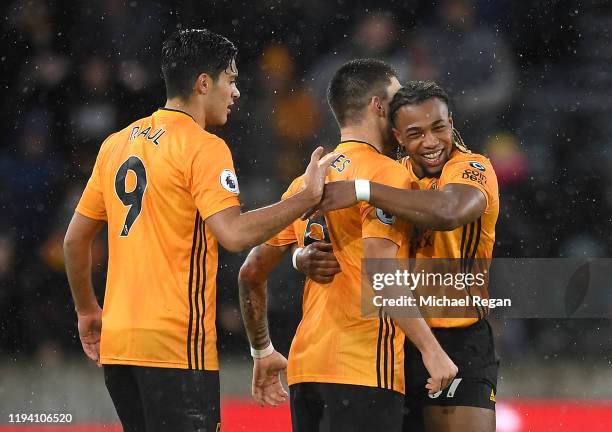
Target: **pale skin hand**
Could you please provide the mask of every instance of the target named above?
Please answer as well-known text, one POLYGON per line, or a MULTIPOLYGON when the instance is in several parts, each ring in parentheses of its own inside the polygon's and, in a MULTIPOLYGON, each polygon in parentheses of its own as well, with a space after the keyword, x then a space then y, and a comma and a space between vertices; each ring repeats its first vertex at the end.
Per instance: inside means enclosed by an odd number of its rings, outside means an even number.
POLYGON ((303 220, 313 216, 317 216, 323 213, 351 207, 358 203, 355 190, 354 181, 350 180, 343 180, 326 183, 325 186, 322 198, 318 205, 304 213, 301 218, 303 220))
POLYGON ((319 202, 323 192, 325 177, 332 161, 337 157, 337 153, 332 153, 322 156, 324 150, 320 146, 312 153, 310 162, 303 176, 304 186, 302 190, 289 198, 269 206, 242 213, 239 206, 230 207, 215 214, 206 219, 206 223, 223 247, 232 252, 238 252, 265 242, 295 220, 308 209, 314 206, 319 202))
POLYGON ((78 322, 78 330, 83 350, 89 359, 96 362, 100 366, 99 360, 100 354, 100 342, 102 322, 102 310, 99 306, 92 311, 85 313, 77 312, 78 322))
MULTIPOLYGON (((284 254, 289 249, 289 245, 277 247, 262 244, 251 251, 240 270, 238 279, 240 303, 243 321, 251 345, 257 349, 265 349, 270 343, 269 332, 267 320, 267 279, 270 272, 277 266, 284 254)), ((275 406, 287 400, 287 393, 283 387, 280 378, 285 372, 287 365, 287 359, 275 350, 271 355, 261 359, 254 359, 252 387, 252 397, 260 406, 269 405, 275 406)))
POLYGON ((426 387, 431 395, 448 387, 452 382, 458 372, 458 368, 442 348, 438 349, 435 349, 430 352, 422 352, 422 356, 423 362, 430 376, 427 380, 426 387))
MULTIPOLYGON (((387 308, 386 311, 421 353, 424 364, 430 376, 425 386, 431 395, 445 388, 452 382, 458 371, 457 367, 443 350, 423 318, 408 318, 399 316, 394 308, 387 308)), ((364 243, 364 259, 373 258, 379 259, 384 258, 395 258, 399 247, 391 240, 380 238, 365 238, 364 243)), ((376 268, 371 267, 368 271, 376 272, 376 268)))
POLYGON ((289 395, 283 386, 280 376, 286 374, 287 360, 284 356, 275 350, 272 354, 261 359, 254 359, 252 387, 252 395, 257 404, 263 407, 266 405, 275 406, 286 401, 289 395))
POLYGON ((93 241, 97 234, 105 224, 103 221, 92 219, 75 212, 67 231, 64 241, 64 251, 66 271, 77 313, 79 334, 83 349, 88 358, 99 363, 99 349, 102 320, 102 311, 95 296, 91 279, 91 248, 93 241))

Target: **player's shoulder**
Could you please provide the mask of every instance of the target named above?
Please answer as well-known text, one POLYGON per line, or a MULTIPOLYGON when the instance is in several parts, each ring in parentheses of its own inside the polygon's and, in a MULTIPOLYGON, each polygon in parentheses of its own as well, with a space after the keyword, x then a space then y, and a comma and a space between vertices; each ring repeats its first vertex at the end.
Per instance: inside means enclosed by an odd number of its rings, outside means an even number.
POLYGON ((299 192, 302 188, 304 184, 303 174, 293 180, 285 192, 282 196, 282 199, 285 199, 294 195, 299 192))
POLYGON ((127 140, 130 135, 132 130, 145 119, 140 119, 133 122, 127 126, 121 129, 111 133, 106 137, 100 146, 98 157, 99 160, 104 160, 108 155, 112 153, 112 149, 124 144, 127 140))
POLYGON ((464 179, 474 182, 492 191, 495 196, 497 192, 497 179, 495 171, 489 159, 485 156, 481 154, 464 152, 459 150, 455 150, 451 157, 444 167, 440 177, 441 184, 451 181, 459 175, 464 179))
POLYGON ((220 137, 204 129, 197 123, 190 118, 185 116, 178 119, 173 119, 172 124, 168 127, 170 135, 177 141, 186 142, 191 146, 226 146, 225 141, 220 137))
POLYGON ((291 183, 287 189, 287 192, 291 192, 294 193, 298 191, 303 187, 304 183, 304 175, 300 175, 300 176, 294 179, 291 183))
POLYGON ((492 170, 492 165, 489 159, 485 156, 479 153, 465 152, 458 149, 455 149, 446 165, 466 164, 474 168, 480 170, 491 168, 492 170))
POLYGON ((146 128, 145 125, 149 124, 150 126, 151 120, 151 115, 146 117, 140 118, 134 121, 123 128, 112 133, 108 136, 102 144, 102 148, 111 147, 116 144, 121 142, 125 142, 130 137, 134 138, 136 136, 141 133, 148 134, 148 129, 145 133, 146 128))
POLYGON ((374 175, 380 175, 386 173, 386 175, 407 175, 408 173, 405 166, 398 161, 380 153, 372 153, 360 161, 359 171, 368 172, 374 175))
POLYGON ((458 172, 464 172, 466 175, 477 174, 481 176, 483 175, 488 177, 495 178, 496 176, 494 169, 489 159, 485 156, 479 153, 465 152, 458 149, 455 149, 443 169, 440 177, 442 181, 449 176, 453 176, 458 172))

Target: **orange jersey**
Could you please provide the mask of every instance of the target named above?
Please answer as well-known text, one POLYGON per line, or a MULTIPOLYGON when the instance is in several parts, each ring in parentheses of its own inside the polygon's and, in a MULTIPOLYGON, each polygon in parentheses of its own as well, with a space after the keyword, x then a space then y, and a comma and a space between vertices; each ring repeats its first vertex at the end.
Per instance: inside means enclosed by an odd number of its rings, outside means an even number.
MULTIPOLYGON (((287 377, 290 385, 302 382, 315 382, 349 384, 383 388, 404 392, 403 352, 404 334, 386 314, 375 318, 364 318, 361 308, 361 269, 363 254, 363 238, 384 238, 395 242, 400 248, 398 256, 407 251, 406 224, 383 213, 366 203, 361 203, 350 208, 331 212, 325 215, 324 220, 296 221, 267 243, 271 245, 280 246, 297 242, 301 247, 311 239, 318 240, 327 235, 331 242, 342 272, 336 275, 332 283, 323 285, 306 279, 303 301, 303 316, 291 345, 287 377)), ((410 184, 407 171, 400 164, 381 154, 373 147, 366 143, 349 141, 341 143, 336 149, 341 154, 332 165, 326 181, 366 179, 401 188, 408 188, 410 184)), ((288 197, 299 191, 302 185, 302 178, 297 178, 283 197, 288 197)))
MULTIPOLYGON (((473 186, 482 192, 486 199, 486 209, 478 220, 451 231, 436 231, 413 228, 410 244, 410 258, 459 258, 468 260, 483 259, 491 259, 493 247, 495 242, 495 227, 499 212, 499 196, 497 178, 490 161, 482 155, 471 153, 465 153, 455 149, 451 154, 449 161, 445 164, 439 178, 430 178, 426 177, 419 179, 414 173, 409 159, 405 158, 401 161, 408 169, 412 178, 411 188, 423 190, 432 189, 440 189, 449 184, 458 183, 473 186)), ((431 327, 461 327, 468 326, 476 322, 478 318, 427 318, 431 327)), ((487 311, 476 311, 481 315, 487 311)))
POLYGON ((161 109, 108 137, 102 145, 91 176, 75 211, 90 218, 107 221, 109 250, 107 281, 103 311, 100 362, 104 364, 119 364, 173 368, 218 370, 215 321, 216 305, 217 241, 205 222, 207 218, 220 211, 239 204, 237 183, 230 151, 222 139, 205 131, 188 115, 180 111, 161 109))

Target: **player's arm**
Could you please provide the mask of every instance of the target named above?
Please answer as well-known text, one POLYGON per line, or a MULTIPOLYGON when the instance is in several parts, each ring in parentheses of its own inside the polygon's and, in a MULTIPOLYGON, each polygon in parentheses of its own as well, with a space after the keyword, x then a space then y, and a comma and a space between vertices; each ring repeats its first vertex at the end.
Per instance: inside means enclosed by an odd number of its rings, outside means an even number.
POLYGON ((267 316, 267 280, 270 273, 280 262, 284 254, 290 249, 291 245, 279 246, 271 246, 267 244, 262 244, 252 249, 247 257, 240 270, 238 280, 240 305, 246 332, 252 347, 260 350, 266 348, 270 343, 267 316))
POLYGON ((390 212, 416 226, 441 231, 452 230, 478 219, 486 209, 487 202, 484 193, 475 187, 464 184, 448 184, 438 190, 408 190, 394 188, 372 182, 370 203, 374 206, 390 212))
MULTIPOLYGON (((394 308, 388 308, 385 310, 389 315, 421 353, 424 363, 430 376, 426 386, 430 393, 434 393, 447 387, 454 378, 458 371, 456 366, 441 347, 423 318, 410 318, 400 316, 394 308)), ((364 238, 364 258, 377 259, 395 259, 399 246, 389 239, 379 238, 364 238)), ((368 271, 376 272, 374 266, 368 266, 368 271)), ((410 292, 405 294, 412 295, 410 292)))
POLYGON ((206 223, 210 228, 223 247, 232 252, 238 252, 262 243, 271 238, 289 224, 300 217, 305 211, 319 203, 323 191, 325 176, 331 162, 338 154, 332 153, 322 157, 323 148, 319 147, 311 156, 311 160, 304 174, 304 188, 293 196, 272 205, 243 213, 238 206, 233 206, 220 211, 206 219, 206 223))
POLYGON ((99 361, 99 345, 101 326, 101 309, 95 296, 91 276, 91 268, 92 264, 91 251, 92 244, 96 236, 106 222, 90 218, 75 212, 65 236, 63 245, 66 271, 78 318, 78 328, 83 348, 88 357, 95 361, 99 361))
MULTIPOLYGON (((466 184, 448 184, 439 190, 413 190, 396 188, 370 181, 370 190, 369 203, 374 206, 399 217, 416 226, 441 231, 450 231, 478 219, 486 209, 487 202, 484 193, 477 188, 466 184)), ((341 181, 329 183, 325 186, 324 196, 318 207, 321 211, 326 212, 355 205, 358 201, 355 191, 355 181, 341 181)))
POLYGON ((252 249, 241 268, 238 279, 240 304, 243 320, 252 349, 254 360, 252 388, 252 396, 259 405, 269 404, 274 406, 286 400, 287 395, 280 380, 280 373, 286 369, 287 360, 273 348, 270 338, 267 317, 267 280, 270 273, 279 263, 286 251, 290 249, 291 245, 277 246, 263 244, 252 249))

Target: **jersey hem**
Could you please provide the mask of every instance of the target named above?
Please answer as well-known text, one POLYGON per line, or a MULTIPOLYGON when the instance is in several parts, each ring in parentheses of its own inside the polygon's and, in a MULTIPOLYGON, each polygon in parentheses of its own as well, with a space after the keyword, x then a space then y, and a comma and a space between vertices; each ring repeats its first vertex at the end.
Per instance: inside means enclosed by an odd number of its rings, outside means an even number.
POLYGON ((297 240, 289 240, 287 241, 282 241, 274 242, 266 241, 265 244, 272 247, 281 247, 291 245, 295 243, 298 243, 297 240))
POLYGON ((79 207, 77 207, 74 211, 86 217, 97 220, 103 221, 107 221, 107 220, 106 216, 100 216, 100 215, 83 208, 79 207))
POLYGON ((222 211, 232 207, 240 207, 240 203, 237 195, 235 196, 231 196, 226 198, 226 202, 222 205, 215 209, 204 214, 201 214, 202 219, 206 222, 207 219, 222 211))
MULTIPOLYGON (((140 366, 147 367, 168 368, 185 369, 189 369, 188 364, 186 363, 160 361, 146 360, 126 359, 105 357, 101 356, 100 359, 100 363, 103 365, 121 365, 140 366)), ((205 366, 204 370, 209 371, 219 371, 219 368, 206 368, 205 366)))
POLYGON ((393 390, 392 388, 379 387, 376 382, 370 382, 360 381, 349 378, 338 377, 334 376, 316 375, 300 375, 296 376, 288 377, 287 381, 290 386, 295 384, 313 382, 319 383, 340 384, 344 384, 379 388, 382 390, 391 390, 405 395, 405 390, 404 386, 394 386, 393 390))

